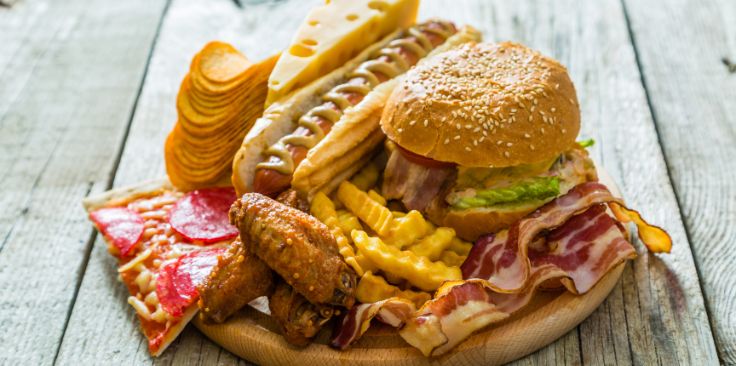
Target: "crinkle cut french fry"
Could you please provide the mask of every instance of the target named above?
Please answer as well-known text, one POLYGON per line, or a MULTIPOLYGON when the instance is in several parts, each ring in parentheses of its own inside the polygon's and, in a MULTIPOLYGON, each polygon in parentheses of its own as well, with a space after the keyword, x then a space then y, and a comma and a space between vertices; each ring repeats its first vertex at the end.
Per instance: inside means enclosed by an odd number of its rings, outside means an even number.
POLYGON ((368 271, 363 274, 356 288, 356 297, 360 302, 369 303, 380 301, 392 297, 397 297, 406 299, 415 303, 418 308, 432 297, 429 293, 421 291, 403 290, 388 283, 383 277, 375 275, 372 272, 368 271))
POLYGON ((310 209, 310 214, 322 222, 326 224, 332 218, 337 219, 337 213, 334 204, 330 198, 326 196, 323 192, 318 192, 314 197, 311 204, 310 209))
POLYGON ((454 229, 445 227, 440 227, 430 234, 421 239, 415 244, 410 246, 408 249, 418 255, 428 257, 430 260, 435 261, 439 259, 441 255, 449 246, 455 236, 455 232, 454 229))
POLYGON ((357 217, 348 211, 342 210, 338 210, 337 213, 338 224, 342 230, 345 235, 349 236, 352 230, 364 230, 357 217))
POLYGON ((363 191, 367 191, 375 186, 378 180, 380 172, 378 167, 376 163, 371 162, 352 177, 351 182, 359 189, 363 191))
POLYGON ((344 204, 347 209, 353 213, 370 228, 380 236, 385 237, 389 232, 394 218, 392 214, 388 209, 369 197, 368 194, 358 188, 350 182, 345 181, 340 184, 337 193, 338 199, 344 204))
POLYGON ((386 199, 377 192, 375 190, 371 189, 372 190, 368 191, 368 195, 369 197, 383 206, 387 206, 387 202, 386 199))
POLYGON ((351 235, 357 248, 363 253, 379 268, 385 272, 391 273, 405 279, 414 286, 425 291, 431 291, 437 289, 445 280, 458 280, 463 278, 459 267, 449 267, 441 262, 432 262, 428 258, 419 256, 409 251, 402 251, 395 247, 384 244, 378 237, 370 237, 363 231, 354 230, 351 235))
POLYGON ((461 256, 467 256, 474 245, 461 239, 455 236, 447 249, 461 256))
POLYGON ((366 255, 359 250, 354 258, 352 258, 361 269, 361 272, 367 271, 371 271, 375 272, 379 269, 370 261, 366 255))
POLYGON ((440 255, 439 260, 449 266, 454 266, 458 267, 462 265, 466 258, 466 256, 459 255, 453 251, 447 250, 440 255))
POLYGON ((337 243, 339 252, 343 257, 347 264, 351 266, 355 270, 358 275, 362 275, 364 271, 355 257, 355 253, 350 243, 350 239, 343 233, 334 204, 324 193, 320 192, 313 198, 309 213, 329 227, 337 243))
POLYGON ((407 246, 415 242, 419 239, 427 235, 432 228, 419 211, 413 210, 402 217, 396 218, 393 219, 391 230, 387 236, 381 236, 385 238, 385 243, 398 247, 402 249, 407 246))

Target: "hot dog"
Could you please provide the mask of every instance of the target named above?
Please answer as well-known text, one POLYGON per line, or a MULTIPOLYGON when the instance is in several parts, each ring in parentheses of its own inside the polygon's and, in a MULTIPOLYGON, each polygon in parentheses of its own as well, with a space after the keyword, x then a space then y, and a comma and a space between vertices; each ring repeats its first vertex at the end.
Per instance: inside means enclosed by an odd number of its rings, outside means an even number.
MULTIPOLYGON (((363 134, 350 137, 351 147, 360 147, 360 153, 354 152, 351 161, 342 161, 341 169, 349 168, 352 172, 358 168, 360 163, 368 159, 363 155, 384 138, 377 125, 382 105, 398 77, 431 53, 436 52, 449 46, 479 40, 479 33, 468 26, 458 30, 452 23, 439 20, 431 20, 390 35, 372 46, 338 69, 297 91, 283 101, 270 106, 245 138, 240 151, 236 155, 233 166, 233 183, 238 193, 253 192, 274 196, 293 185, 296 171, 303 170, 300 164, 311 156, 324 140, 331 140, 336 130, 347 123, 362 125, 363 134)), ((302 189, 296 189, 302 193, 313 190, 308 181, 303 180, 302 189)), ((345 171, 325 172, 330 178, 345 171)), ((301 175, 306 177, 314 173, 310 168, 301 175)))

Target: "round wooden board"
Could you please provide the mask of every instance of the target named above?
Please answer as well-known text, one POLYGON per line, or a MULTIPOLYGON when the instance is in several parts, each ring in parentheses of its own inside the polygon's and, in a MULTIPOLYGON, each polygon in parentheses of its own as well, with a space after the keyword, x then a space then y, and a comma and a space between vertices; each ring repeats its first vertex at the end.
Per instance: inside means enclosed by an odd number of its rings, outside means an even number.
MULTIPOLYGON (((426 358, 417 350, 405 343, 394 329, 376 322, 358 342, 345 351, 337 351, 328 346, 330 335, 328 330, 321 331, 313 343, 303 349, 286 343, 279 333, 277 326, 268 314, 267 300, 261 297, 223 324, 208 325, 195 318, 194 325, 208 337, 231 352, 249 361, 265 365, 288 365, 301 364, 321 366, 336 365, 405 366, 435 364, 458 365, 494 365, 506 363, 538 350, 567 333, 591 314, 609 294, 622 274, 625 264, 620 264, 607 274, 585 295, 580 296, 564 291, 538 292, 529 305, 505 320, 471 336, 446 355, 434 358, 426 358)), ((599 168, 599 177, 602 183, 606 184, 617 197, 621 193, 607 174, 599 168)))

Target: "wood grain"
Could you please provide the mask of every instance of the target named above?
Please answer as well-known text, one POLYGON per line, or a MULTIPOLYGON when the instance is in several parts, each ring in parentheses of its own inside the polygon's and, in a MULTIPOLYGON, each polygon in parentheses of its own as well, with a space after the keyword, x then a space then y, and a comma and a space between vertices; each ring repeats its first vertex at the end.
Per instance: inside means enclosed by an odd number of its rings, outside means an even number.
MULTIPOLYGON (((174 124, 176 116, 175 97, 181 81, 188 69, 191 59, 209 40, 220 40, 229 42, 255 60, 263 58, 286 46, 306 10, 316 2, 301 2, 249 5, 242 10, 237 9, 231 0, 173 0, 167 11, 151 61, 114 181, 114 187, 125 186, 165 175, 163 156, 164 139, 174 124)), ((201 335, 196 329, 186 329, 177 341, 159 358, 153 360, 148 354, 147 343, 138 330, 137 320, 126 301, 128 295, 122 284, 117 281, 115 262, 106 251, 102 239, 98 238, 94 245, 86 272, 70 318, 58 358, 59 364, 93 364, 98 360, 119 364, 186 364, 209 365, 213 364, 230 365, 241 363, 239 359, 201 335)))
POLYGON ((105 190, 144 71, 149 50, 162 9, 160 1, 131 1, 112 3, 91 0, 49 1, 22 1, 12 8, 0 9, 0 64, 2 75, 0 86, 0 212, 0 295, 0 364, 50 364, 54 361, 87 259, 91 230, 79 202, 88 192, 105 190), (135 21, 136 28, 129 27, 135 21))
POLYGON ((736 69, 730 71, 728 64, 736 63, 736 2, 729 0, 703 2, 686 0, 672 1, 655 1, 645 5, 638 1, 625 1, 645 84, 665 154, 667 159, 697 263, 721 363, 736 365, 736 276, 732 269, 736 259, 736 229, 733 224, 736 220, 736 92, 736 69))

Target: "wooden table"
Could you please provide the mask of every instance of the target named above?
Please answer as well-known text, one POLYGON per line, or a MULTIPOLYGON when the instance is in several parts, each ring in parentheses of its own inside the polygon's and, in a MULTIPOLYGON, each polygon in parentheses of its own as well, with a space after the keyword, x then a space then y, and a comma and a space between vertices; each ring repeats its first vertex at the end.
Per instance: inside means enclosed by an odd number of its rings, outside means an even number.
MULTIPOLYGON (((0 364, 245 364, 190 327, 161 358, 151 359, 126 300, 126 290, 116 279, 115 263, 88 221, 79 201, 86 195, 164 175, 162 144, 175 119, 174 96, 195 52, 211 39, 229 41, 253 59, 265 57, 284 47, 306 11, 319 0, 236 5, 230 0, 66 0, 0 0, 13 6, 0 6, 0 225, 0 364)), ((639 258, 626 267, 622 280, 602 306, 585 322, 551 345, 517 362, 521 364, 736 364, 736 144, 736 3, 732 0, 679 0, 437 1, 425 0, 419 17, 438 16, 481 28, 487 40, 516 40, 557 58, 570 69, 582 106, 583 136, 596 138, 593 154, 618 181, 628 202, 671 233, 675 248, 671 255, 649 255, 638 242, 639 258)))

